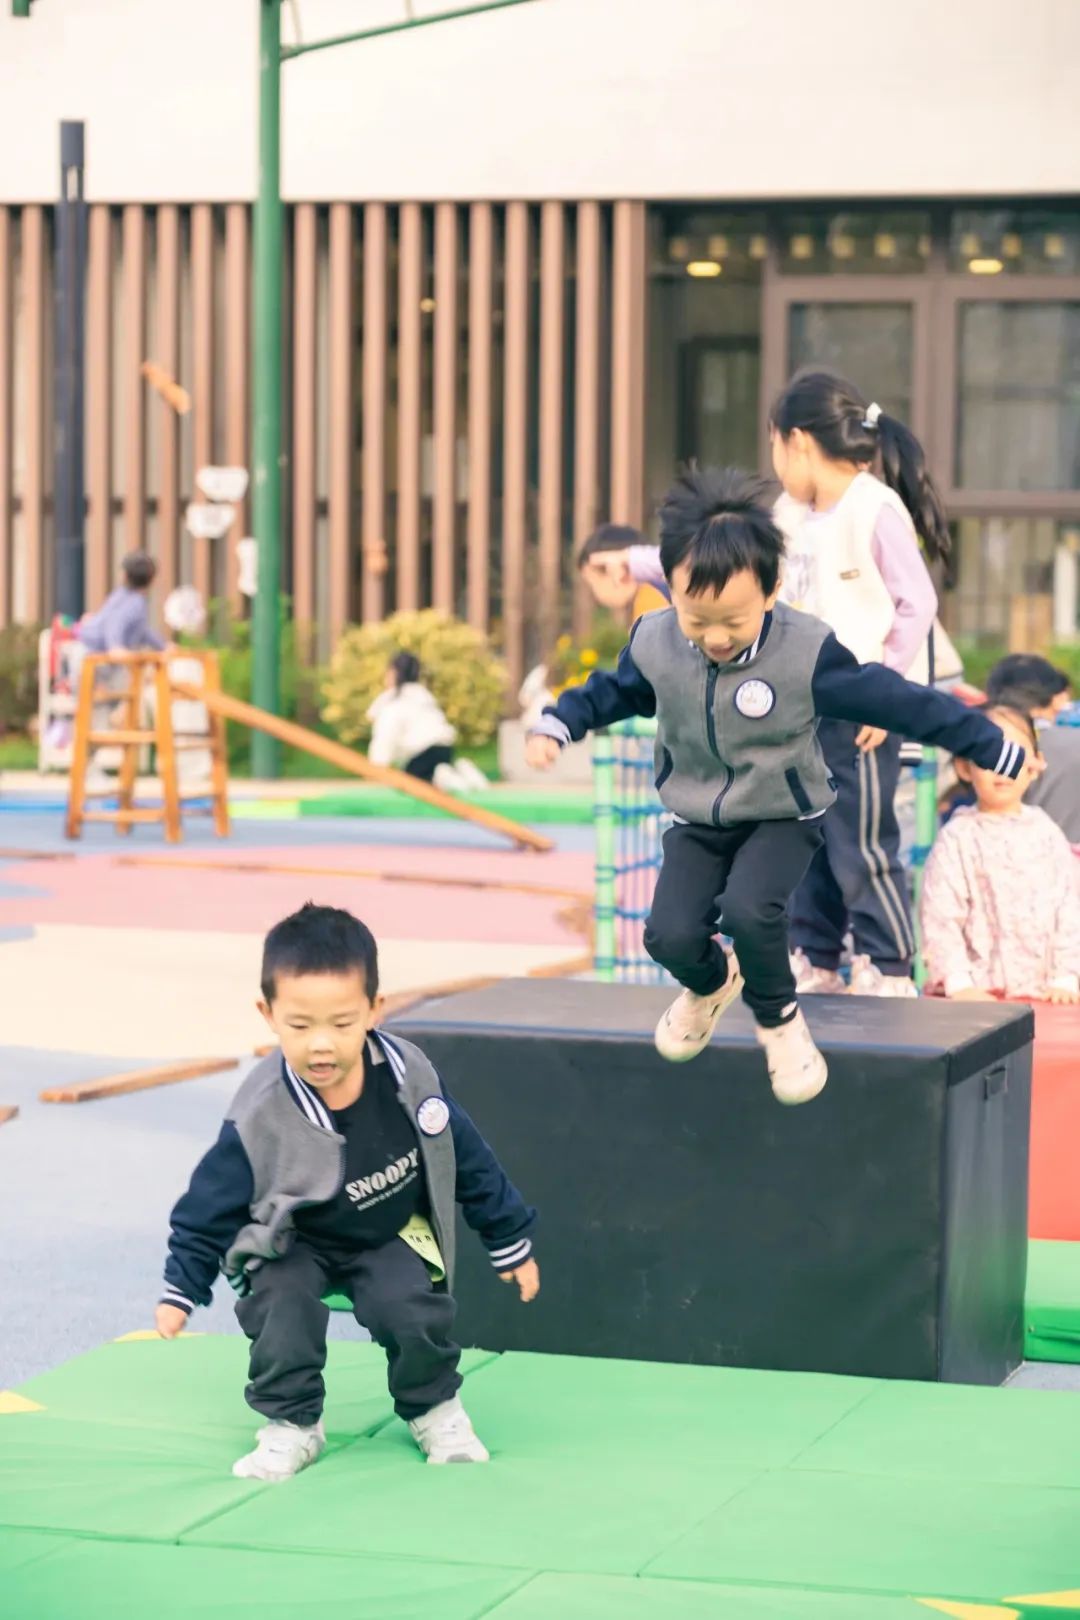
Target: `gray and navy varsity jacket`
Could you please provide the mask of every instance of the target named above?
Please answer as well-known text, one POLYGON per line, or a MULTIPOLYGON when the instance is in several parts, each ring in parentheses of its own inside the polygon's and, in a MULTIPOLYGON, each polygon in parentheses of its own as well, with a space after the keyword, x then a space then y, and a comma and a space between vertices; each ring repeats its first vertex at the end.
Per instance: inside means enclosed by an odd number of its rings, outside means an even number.
POLYGON ((647 614, 636 623, 614 673, 595 671, 583 687, 565 691, 533 730, 565 744, 634 715, 657 717, 656 786, 664 806, 685 822, 727 827, 750 822, 808 818, 825 812, 836 796, 816 734, 819 717, 882 727, 898 735, 943 748, 997 774, 1017 778, 1025 752, 986 717, 945 694, 913 684, 878 663, 859 664, 824 622, 780 603, 766 616, 755 643, 729 664, 715 664, 681 633, 674 608, 647 614))
MULTIPOLYGON (((209 1302, 214 1281, 221 1270, 239 1295, 248 1292, 250 1271, 285 1254, 294 1239, 293 1212, 303 1206, 330 1201, 342 1187, 346 1146, 321 1098, 274 1053, 251 1071, 234 1098, 217 1140, 196 1167, 188 1189, 173 1209, 162 1302, 190 1311, 209 1302)), ((377 1031, 370 1038, 370 1059, 391 1064, 401 1104, 416 1128, 430 1205, 430 1219, 451 1287, 455 1254, 455 1203, 460 1204, 467 1224, 478 1232, 496 1271, 513 1271, 531 1255, 536 1211, 527 1207, 467 1114, 449 1097, 430 1061, 413 1044, 377 1031)))

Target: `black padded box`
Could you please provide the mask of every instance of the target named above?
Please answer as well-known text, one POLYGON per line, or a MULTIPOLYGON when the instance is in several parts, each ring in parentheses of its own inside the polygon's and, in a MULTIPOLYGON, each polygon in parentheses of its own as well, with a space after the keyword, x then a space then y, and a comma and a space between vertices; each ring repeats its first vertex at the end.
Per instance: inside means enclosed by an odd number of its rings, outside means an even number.
POLYGON ((424 1004, 390 1026, 423 1047, 541 1216, 536 1243, 543 1284, 540 1299, 524 1308, 509 1287, 496 1283, 479 1243, 462 1227, 457 1288, 461 1342, 492 1348, 994 1384, 1021 1362, 1027 1239, 1027 1179, 1033 1016, 1016 1006, 855 998, 807 998, 806 1015, 830 1066, 830 1081, 818 1100, 788 1109, 774 1101, 749 1017, 741 1005, 725 1017, 708 1052, 687 1065, 669 1066, 652 1049, 652 1029, 671 992, 658 988, 547 980, 510 980, 490 989, 424 1004))

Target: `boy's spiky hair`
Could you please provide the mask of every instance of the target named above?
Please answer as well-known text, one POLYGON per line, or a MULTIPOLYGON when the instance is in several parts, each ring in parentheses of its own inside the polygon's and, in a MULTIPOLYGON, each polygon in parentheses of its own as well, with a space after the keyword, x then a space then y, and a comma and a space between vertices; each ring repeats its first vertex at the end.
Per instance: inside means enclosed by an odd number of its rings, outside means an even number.
POLYGON ((772 517, 768 488, 763 480, 736 468, 699 468, 693 464, 679 475, 660 506, 661 560, 666 578, 671 581, 674 570, 684 563, 689 566, 688 594, 720 593, 732 576, 747 569, 754 574, 767 598, 776 590, 784 548, 784 537, 772 517))
POLYGON ((261 979, 262 996, 271 1006, 276 998, 278 975, 292 976, 348 973, 355 969, 361 973, 369 1002, 377 997, 379 980, 377 945, 369 929, 348 911, 308 902, 297 912, 279 922, 267 935, 264 945, 261 979))

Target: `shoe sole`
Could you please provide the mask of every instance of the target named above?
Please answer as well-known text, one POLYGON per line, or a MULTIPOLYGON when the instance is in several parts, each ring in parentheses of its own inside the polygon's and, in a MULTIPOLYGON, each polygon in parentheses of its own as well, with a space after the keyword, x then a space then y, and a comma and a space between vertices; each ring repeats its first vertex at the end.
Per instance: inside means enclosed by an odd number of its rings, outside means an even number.
POLYGON ((821 1068, 810 1083, 812 1088, 802 1090, 799 1095, 783 1095, 772 1085, 773 1094, 777 1101, 784 1106, 791 1107, 798 1106, 811 1100, 818 1096, 824 1088, 828 1079, 828 1072, 827 1067, 823 1061, 821 1068))
POLYGON ((696 1045, 687 1049, 687 1043, 680 1043, 669 1051, 661 1044, 666 1028, 667 1011, 662 1015, 654 1034, 654 1045, 660 1056, 670 1063, 681 1063, 691 1061, 701 1053, 710 1043, 717 1024, 724 1014, 742 991, 744 981, 740 972, 736 971, 730 980, 723 986, 718 1007, 706 1036, 696 1045))

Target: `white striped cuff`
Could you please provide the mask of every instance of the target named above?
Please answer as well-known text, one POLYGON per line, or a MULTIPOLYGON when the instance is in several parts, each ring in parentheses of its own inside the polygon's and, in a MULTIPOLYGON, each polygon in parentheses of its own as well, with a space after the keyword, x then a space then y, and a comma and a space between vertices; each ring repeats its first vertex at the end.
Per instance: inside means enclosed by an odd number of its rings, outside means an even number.
POLYGON ((538 735, 551 737, 563 746, 568 745, 572 740, 569 728, 566 723, 556 715, 548 713, 544 713, 530 730, 529 736, 538 735))
POLYGON ((165 1304, 181 1308, 190 1314, 196 1308, 195 1303, 178 1289, 171 1285, 166 1286, 159 1300, 159 1304, 165 1304))
POLYGON ((523 1238, 508 1246, 495 1250, 489 1250, 489 1257, 494 1268, 501 1272, 514 1270, 528 1260, 532 1253, 531 1239, 523 1238))
POLYGON ((1019 777, 1026 753, 1020 745, 1005 738, 1001 752, 993 769, 996 775, 1003 776, 1014 780, 1019 777))

